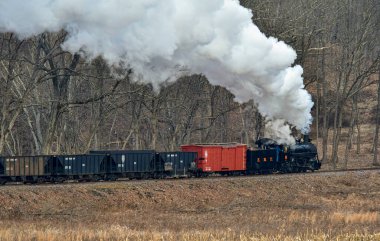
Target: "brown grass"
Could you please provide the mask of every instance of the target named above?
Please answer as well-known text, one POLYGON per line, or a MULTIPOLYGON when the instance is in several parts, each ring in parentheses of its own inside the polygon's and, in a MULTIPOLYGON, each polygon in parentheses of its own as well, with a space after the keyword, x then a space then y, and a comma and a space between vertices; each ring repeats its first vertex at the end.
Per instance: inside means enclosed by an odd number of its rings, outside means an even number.
POLYGON ((70 229, 49 227, 41 229, 34 225, 30 225, 22 230, 13 230, 0 228, 0 236, 2 241, 27 240, 54 241, 67 240, 79 240, 83 241, 90 240, 107 240, 123 241, 127 240, 140 241, 144 240, 161 241, 174 241, 181 240, 188 241, 192 240, 207 241, 232 241, 236 240, 251 241, 277 241, 314 240, 318 241, 333 240, 339 241, 348 240, 353 241, 360 240, 362 241, 367 240, 369 241, 380 240, 380 234, 356 233, 343 234, 317 233, 312 232, 303 234, 287 235, 280 234, 276 235, 272 235, 256 233, 256 234, 244 232, 235 232, 231 230, 218 230, 177 232, 167 231, 138 231, 122 226, 111 226, 105 230, 99 229, 91 229, 84 227, 80 227, 76 229, 70 229))
POLYGON ((380 240, 380 171, 375 171, 344 173, 322 173, 291 175, 273 175, 250 177, 220 178, 146 181, 112 182, 54 185, 42 185, 4 186, 0 188, 0 241, 19 240, 200 240, 362 240, 380 240))
POLYGON ((334 212, 331 216, 331 221, 334 223, 339 223, 352 224, 356 223, 365 224, 376 224, 379 220, 377 212, 370 212, 350 213, 334 212))

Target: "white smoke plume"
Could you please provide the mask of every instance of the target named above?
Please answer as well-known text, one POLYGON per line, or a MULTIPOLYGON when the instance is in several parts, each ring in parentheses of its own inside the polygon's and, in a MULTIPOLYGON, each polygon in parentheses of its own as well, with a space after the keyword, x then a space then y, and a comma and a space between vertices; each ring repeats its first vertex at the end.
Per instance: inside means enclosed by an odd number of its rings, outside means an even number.
POLYGON ((285 120, 281 119, 277 119, 275 120, 267 120, 266 124, 265 125, 265 133, 264 133, 266 137, 276 140, 278 144, 286 144, 290 145, 295 144, 295 140, 293 136, 291 134, 291 130, 289 126, 290 125, 285 124, 285 120))
POLYGON ((0 0, 0 32, 16 32, 20 38, 26 38, 47 31, 53 32, 65 29, 69 35, 62 47, 71 52, 84 51, 89 59, 101 55, 111 64, 117 64, 121 61, 128 63, 137 75, 156 86, 169 79, 176 79, 180 68, 186 68, 189 73, 203 73, 212 84, 223 86, 233 93, 239 103, 253 99, 257 103, 260 112, 271 119, 284 119, 303 132, 308 132, 312 119, 310 112, 313 105, 311 97, 304 88, 302 75, 303 69, 299 66, 290 67, 296 58, 296 52, 283 42, 271 37, 267 37, 253 24, 251 11, 239 5, 238 0, 193 0, 189 1, 177 0, 41 0, 0 0))

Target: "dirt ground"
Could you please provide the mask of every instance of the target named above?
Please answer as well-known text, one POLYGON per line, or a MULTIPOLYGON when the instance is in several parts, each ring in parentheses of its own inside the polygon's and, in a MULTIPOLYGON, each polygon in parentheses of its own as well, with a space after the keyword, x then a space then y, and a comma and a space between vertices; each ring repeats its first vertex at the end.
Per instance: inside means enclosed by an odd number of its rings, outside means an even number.
POLYGON ((297 239, 328 240, 380 240, 380 171, 356 171, 358 172, 320 173, 311 173, 291 175, 275 175, 243 177, 193 179, 103 182, 95 183, 78 183, 58 185, 10 185, 0 187, 0 240, 189 240, 293 240, 297 239))

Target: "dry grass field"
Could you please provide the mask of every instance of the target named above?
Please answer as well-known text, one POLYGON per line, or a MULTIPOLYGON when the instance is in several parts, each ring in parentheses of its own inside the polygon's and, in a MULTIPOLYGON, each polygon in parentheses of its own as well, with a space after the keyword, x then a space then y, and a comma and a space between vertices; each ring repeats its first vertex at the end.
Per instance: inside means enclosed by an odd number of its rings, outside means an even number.
POLYGON ((312 173, 292 175, 274 175, 250 177, 221 178, 111 182, 55 185, 11 185, 0 187, 0 240, 134 240, 314 240, 380 240, 380 171, 375 171, 341 173, 312 173))

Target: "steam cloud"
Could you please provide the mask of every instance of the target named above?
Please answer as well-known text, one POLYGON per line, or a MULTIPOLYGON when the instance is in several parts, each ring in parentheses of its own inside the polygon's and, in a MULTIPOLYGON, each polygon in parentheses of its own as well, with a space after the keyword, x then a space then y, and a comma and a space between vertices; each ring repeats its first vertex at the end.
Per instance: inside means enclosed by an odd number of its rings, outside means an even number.
POLYGON ((212 84, 224 86, 235 95, 237 101, 243 102, 253 99, 258 105, 259 111, 268 118, 285 120, 304 132, 308 132, 312 119, 310 112, 313 105, 311 97, 304 88, 302 75, 303 69, 299 66, 290 67, 296 58, 296 52, 283 42, 271 37, 267 38, 252 22, 252 15, 251 11, 239 5, 238 0, 193 0, 189 1, 177 0, 94 0, 0 0, 0 32, 16 32, 20 38, 26 38, 47 31, 53 32, 65 29, 69 35, 62 47, 71 52, 84 52, 88 59, 101 55, 111 64, 117 64, 121 61, 128 63, 136 75, 157 86, 164 81, 176 79, 181 73, 179 67, 185 67, 189 73, 204 73, 212 84))
POLYGON ((265 125, 265 136, 269 138, 274 139, 276 140, 278 144, 287 144, 292 145, 290 144, 295 144, 295 140, 291 135, 291 131, 289 127, 289 125, 285 124, 285 120, 281 119, 277 119, 275 120, 267 120, 266 124, 265 125))

